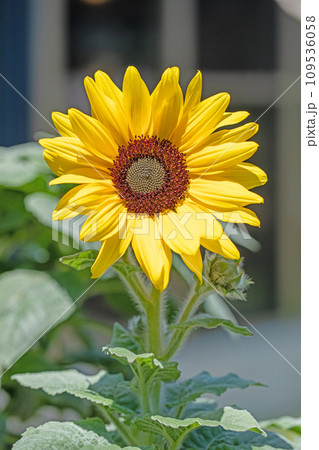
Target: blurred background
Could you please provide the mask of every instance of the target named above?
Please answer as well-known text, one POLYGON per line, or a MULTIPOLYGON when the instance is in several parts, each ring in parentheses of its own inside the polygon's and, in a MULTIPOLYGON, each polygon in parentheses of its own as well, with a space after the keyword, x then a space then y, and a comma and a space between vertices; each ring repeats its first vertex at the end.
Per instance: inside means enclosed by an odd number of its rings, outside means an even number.
MULTIPOLYGON (((30 269, 49 273, 73 300, 90 285, 89 272, 77 272, 58 263, 60 255, 76 252, 70 243, 52 242, 49 199, 54 203, 63 192, 62 188, 47 189, 47 183, 51 176, 42 161, 41 150, 36 143, 20 147, 22 143, 35 141, 44 134, 57 135, 51 124, 51 111, 66 112, 68 108, 75 107, 89 113, 89 106, 83 86, 83 78, 99 70, 106 71, 120 87, 126 66, 136 65, 151 90, 155 86, 163 69, 176 64, 181 70, 181 84, 184 89, 199 68, 203 73, 203 98, 224 90, 232 95, 229 111, 248 110, 252 121, 258 121, 261 128, 255 140, 260 143, 260 149, 251 161, 262 167, 269 175, 269 182, 258 191, 265 197, 265 204, 254 208, 261 220, 261 229, 248 229, 252 238, 243 242, 242 233, 232 236, 236 242, 244 244, 241 248, 246 270, 255 282, 248 293, 248 302, 233 305, 299 370, 300 364, 300 328, 299 321, 300 297, 300 81, 293 84, 300 76, 300 1, 270 0, 0 0, 0 146, 16 146, 0 154, 1 217, 0 226, 0 266, 2 272, 30 269)), ((179 356, 184 378, 205 369, 216 375, 231 372, 269 384, 269 389, 227 394, 221 399, 249 409, 260 419, 286 414, 299 415, 299 374, 255 331, 255 337, 232 340, 228 334, 217 332, 198 332, 179 356), (200 347, 211 348, 211 359, 201 354, 200 347)), ((61 336, 68 332, 64 326, 57 341, 49 347, 46 357, 50 364, 63 361, 69 365, 81 352, 83 361, 101 364, 102 355, 93 357, 99 338, 104 344, 107 335, 97 338, 95 326, 92 341, 84 343, 89 321, 105 316, 110 324, 116 319, 121 321, 135 313, 123 291, 111 274, 92 288, 79 303, 84 305, 69 319, 84 327, 82 339, 74 338, 72 352, 61 336)), ((8 389, 2 400, 2 407, 20 416, 11 394, 19 395, 9 380, 10 371, 17 372, 14 364, 7 374, 8 389)), ((209 308, 222 315, 234 314, 241 324, 246 325, 245 320, 233 311, 225 308, 220 299, 211 299, 209 308)), ((26 413, 8 424, 16 430, 22 428, 31 415, 26 413)), ((172 283, 183 284, 174 272, 172 283)), ((1 365, 4 369, 14 362, 8 359, 1 365)), ((36 346, 31 353, 43 351, 36 346)), ((39 399, 34 411, 42 404, 39 399)), ((47 351, 45 339, 41 345, 47 351)), ((19 370, 24 370, 21 360, 19 370)))

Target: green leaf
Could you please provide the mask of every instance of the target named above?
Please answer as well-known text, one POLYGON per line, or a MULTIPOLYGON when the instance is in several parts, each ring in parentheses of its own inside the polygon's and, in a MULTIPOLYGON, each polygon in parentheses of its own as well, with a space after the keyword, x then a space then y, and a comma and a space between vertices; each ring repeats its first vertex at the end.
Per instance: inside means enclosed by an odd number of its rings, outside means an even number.
POLYGON ((110 356, 114 358, 123 364, 130 365, 134 373, 141 367, 145 382, 154 381, 161 381, 166 382, 176 380, 180 377, 180 372, 177 367, 179 365, 175 362, 162 362, 155 358, 154 353, 145 353, 137 354, 123 347, 104 347, 103 350, 110 356))
POLYGON ((220 427, 213 428, 203 427, 190 432, 183 443, 181 450, 214 450, 269 450, 273 449, 282 450, 292 450, 292 446, 275 433, 267 433, 267 437, 262 436, 250 431, 242 432, 227 431, 220 427))
POLYGON ((206 418, 207 414, 211 412, 217 408, 217 403, 215 400, 208 398, 198 398, 197 400, 193 402, 189 402, 182 411, 181 418, 196 417, 206 418))
POLYGON ((267 427, 267 428, 271 427, 275 427, 282 430, 290 430, 295 432, 299 434, 301 434, 301 420, 302 419, 289 416, 284 416, 282 417, 263 421, 263 426, 267 427))
MULTIPOLYGON (((110 444, 102 447, 101 446, 101 450, 122 450, 120 449, 129 450, 139 450, 145 447, 133 447, 131 446, 121 447, 115 444, 110 444)), ((81 448, 84 450, 95 450, 95 447, 90 445, 91 446, 87 446, 81 448)))
POLYGON ((169 325, 169 329, 181 328, 182 329, 187 329, 195 327, 202 327, 208 329, 212 329, 220 326, 227 329, 232 332, 243 335, 248 336, 254 335, 245 327, 240 326, 236 326, 232 321, 218 318, 214 318, 208 315, 199 315, 190 320, 185 322, 173 324, 169 325))
POLYGON ((71 255, 64 256, 59 259, 60 262, 77 270, 82 270, 91 267, 95 260, 98 254, 98 250, 86 250, 88 251, 84 251, 71 255))
POLYGON ((4 273, 0 277, 0 290, 1 294, 0 311, 0 367, 7 368, 27 350, 48 330, 67 318, 75 309, 69 296, 66 291, 61 288, 58 283, 45 273, 31 270, 19 269, 13 271, 4 273))
POLYGON ((109 442, 104 436, 99 434, 99 429, 101 425, 101 421, 99 419, 95 419, 98 429, 94 431, 93 423, 91 419, 89 431, 87 428, 84 420, 78 423, 68 422, 48 422, 36 428, 30 427, 23 433, 22 438, 13 445, 13 450, 24 450, 28 449, 37 450, 76 450, 80 448, 109 448, 109 442))
POLYGON ((214 411, 209 415, 209 419, 195 418, 175 419, 177 418, 167 417, 156 415, 151 416, 149 415, 139 417, 134 421, 134 425, 139 429, 145 432, 149 432, 156 435, 166 436, 171 443, 181 442, 190 431, 200 427, 216 427, 221 426, 224 430, 241 431, 245 431, 249 430, 266 435, 257 422, 249 412, 245 410, 241 410, 230 407, 224 407, 214 411))
POLYGON ((132 334, 121 325, 119 323, 115 322, 113 328, 113 332, 112 336, 111 345, 115 347, 123 347, 135 353, 141 351, 141 346, 140 342, 138 342, 132 334))
POLYGON ((198 398, 203 394, 208 393, 214 394, 219 396, 228 389, 235 388, 243 389, 252 386, 265 386, 252 380, 246 380, 234 374, 230 373, 221 377, 213 377, 207 372, 202 372, 194 377, 174 384, 168 385, 166 389, 166 406, 169 408, 185 404, 198 398))
POLYGON ((38 143, 31 142, 6 148, 4 147, 0 147, 0 184, 9 187, 19 187, 34 180, 39 174, 50 173, 43 159, 42 152, 42 148, 38 143))
POLYGON ((73 369, 67 370, 46 372, 17 374, 13 375, 12 379, 17 381, 22 385, 34 389, 41 389, 49 395, 55 395, 65 393, 114 409, 121 413, 125 414, 132 415, 138 404, 135 395, 130 389, 130 383, 125 381, 122 374, 108 374, 104 371, 101 371, 97 374, 93 376, 87 376, 73 369))

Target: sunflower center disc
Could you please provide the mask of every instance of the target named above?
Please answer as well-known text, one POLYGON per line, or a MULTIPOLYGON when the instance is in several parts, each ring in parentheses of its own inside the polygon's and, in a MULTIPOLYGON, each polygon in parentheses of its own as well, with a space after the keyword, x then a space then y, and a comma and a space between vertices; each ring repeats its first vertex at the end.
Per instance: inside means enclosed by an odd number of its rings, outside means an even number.
POLYGON ((113 166, 109 169, 111 174, 113 184, 118 194, 124 201, 128 212, 146 214, 152 217, 156 214, 163 213, 175 209, 184 199, 187 193, 189 182, 189 178, 185 156, 172 142, 164 139, 160 139, 155 136, 140 136, 128 142, 127 146, 122 146, 118 148, 118 154, 113 162, 113 166))
POLYGON ((138 192, 146 193, 154 191, 162 186, 164 182, 165 176, 165 170, 161 163, 156 159, 152 157, 144 157, 140 158, 132 163, 127 172, 126 179, 133 191, 138 192))

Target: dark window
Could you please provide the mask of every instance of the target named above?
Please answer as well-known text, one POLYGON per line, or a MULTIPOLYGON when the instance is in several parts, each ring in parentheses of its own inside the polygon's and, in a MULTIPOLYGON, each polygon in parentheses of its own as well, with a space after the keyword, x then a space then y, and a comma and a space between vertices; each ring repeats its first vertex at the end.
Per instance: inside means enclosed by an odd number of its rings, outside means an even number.
POLYGON ((69 0, 69 64, 72 69, 86 65, 99 58, 108 58, 108 63, 117 66, 132 64, 152 66, 156 64, 158 56, 157 44, 158 40, 159 18, 159 0, 108 0, 97 2, 86 0, 69 0))
POLYGON ((220 70, 269 70, 275 68, 275 40, 276 36, 275 17, 276 3, 272 0, 199 0, 199 61, 201 69, 220 70))

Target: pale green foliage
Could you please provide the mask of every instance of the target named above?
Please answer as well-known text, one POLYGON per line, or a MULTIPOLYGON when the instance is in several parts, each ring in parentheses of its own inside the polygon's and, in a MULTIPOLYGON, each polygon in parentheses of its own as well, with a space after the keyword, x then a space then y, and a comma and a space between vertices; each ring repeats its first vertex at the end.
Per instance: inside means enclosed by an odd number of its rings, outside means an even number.
POLYGON ((42 334, 70 316, 74 309, 72 304, 72 300, 65 290, 60 287, 51 277, 43 272, 22 269, 18 269, 13 271, 4 273, 0 276, 0 291, 1 295, 0 310, 0 368, 7 368, 29 348, 42 334))
POLYGON ((31 142, 14 146, 8 148, 0 147, 0 184, 9 187, 16 187, 21 186, 32 181, 42 173, 49 173, 49 170, 43 159, 42 152, 42 147, 36 143, 31 142))
POLYGON ((97 374, 93 376, 87 376, 75 370, 71 370, 35 373, 16 374, 12 378, 24 386, 34 389, 43 389, 48 395, 55 395, 65 393, 111 408, 120 413, 132 415, 137 407, 137 400, 135 395, 130 389, 130 383, 124 380, 122 374, 108 374, 104 371, 101 371, 97 374))

